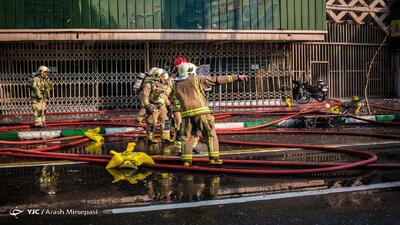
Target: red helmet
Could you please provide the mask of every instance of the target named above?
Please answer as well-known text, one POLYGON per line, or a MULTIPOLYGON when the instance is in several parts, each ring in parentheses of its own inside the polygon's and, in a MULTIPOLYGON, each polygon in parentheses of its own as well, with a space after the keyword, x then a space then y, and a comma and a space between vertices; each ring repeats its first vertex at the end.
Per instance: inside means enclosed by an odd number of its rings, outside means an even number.
POLYGON ((176 70, 180 64, 184 63, 188 63, 189 61, 186 59, 181 57, 177 59, 176 59, 174 63, 174 69, 176 70))

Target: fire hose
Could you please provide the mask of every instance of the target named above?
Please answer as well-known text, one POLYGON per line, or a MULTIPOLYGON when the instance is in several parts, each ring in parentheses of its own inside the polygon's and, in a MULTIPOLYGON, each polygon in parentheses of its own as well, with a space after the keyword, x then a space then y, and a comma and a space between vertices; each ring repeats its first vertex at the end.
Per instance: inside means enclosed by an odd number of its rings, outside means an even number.
MULTIPOLYGON (((171 158, 154 157, 156 164, 152 165, 145 165, 146 167, 160 169, 167 169, 206 172, 252 174, 302 174, 328 172, 361 167, 380 168, 400 168, 400 164, 371 164, 377 161, 377 156, 374 154, 357 150, 353 150, 341 148, 334 148, 310 145, 288 144, 281 144, 261 142, 251 142, 220 140, 220 143, 254 146, 271 147, 300 148, 342 153, 363 158, 361 160, 349 163, 315 162, 293 162, 277 161, 255 160, 236 160, 224 159, 224 164, 254 165, 295 166, 319 167, 321 168, 303 169, 277 169, 273 170, 261 169, 225 168, 219 168, 200 166, 185 167, 180 165, 165 164, 160 162, 174 161, 179 162, 179 157, 171 158)), ((28 150, 20 148, 0 148, 0 155, 25 157, 63 159, 100 163, 105 163, 109 161, 111 155, 97 155, 48 152, 74 146, 89 141, 89 139, 78 136, 73 137, 46 140, 25 141, 19 142, 0 141, 0 144, 38 144, 59 141, 63 141, 76 140, 66 144, 36 148, 28 150)), ((221 135, 232 134, 254 134, 277 133, 310 134, 343 135, 363 136, 383 138, 390 138, 399 139, 400 136, 394 135, 340 132, 304 131, 285 131, 253 130, 270 126, 281 121, 298 116, 319 111, 315 108, 322 105, 318 104, 313 108, 302 110, 288 115, 269 123, 253 127, 230 129, 226 129, 217 133, 221 135)), ((69 121, 65 123, 52 123, 48 125, 53 126, 80 125, 102 125, 125 126, 139 126, 135 124, 95 121, 97 122, 79 122, 69 121)), ((139 134, 118 134, 116 135, 105 135, 109 137, 115 136, 122 137, 143 136, 139 134)), ((208 159, 202 158, 194 158, 193 162, 208 162, 208 159)), ((22 126, 15 126, 11 129, 25 129, 30 127, 27 124, 22 126)), ((223 117, 236 115, 227 113, 220 115, 223 117)), ((6 130, 7 127, 1 129, 6 130)))

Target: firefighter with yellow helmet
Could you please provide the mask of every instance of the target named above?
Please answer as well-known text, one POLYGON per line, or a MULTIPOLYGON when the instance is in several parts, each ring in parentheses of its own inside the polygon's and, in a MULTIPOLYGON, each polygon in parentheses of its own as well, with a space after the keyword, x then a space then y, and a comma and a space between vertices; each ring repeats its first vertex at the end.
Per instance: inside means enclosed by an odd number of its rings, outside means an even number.
POLYGON ((196 71, 197 67, 193 64, 189 63, 183 63, 179 66, 178 71, 179 77, 175 79, 174 89, 174 93, 180 102, 181 108, 181 114, 183 121, 182 130, 183 134, 182 153, 181 158, 185 166, 190 166, 192 162, 192 149, 195 135, 197 131, 201 132, 207 144, 210 163, 215 165, 222 164, 222 160, 219 159, 219 145, 215 129, 215 122, 208 105, 204 90, 212 86, 225 84, 239 80, 247 80, 249 76, 243 75, 231 75, 210 77, 201 77, 197 76, 196 71))
POLYGON ((46 100, 49 96, 50 92, 53 88, 48 76, 50 71, 48 67, 44 66, 40 66, 36 74, 32 79, 32 87, 31 91, 32 105, 34 119, 34 123, 36 127, 42 128, 46 126, 45 116, 46 110, 46 100))
POLYGON ((154 133, 157 125, 159 125, 162 132, 161 137, 163 141, 171 142, 170 136, 169 132, 170 132, 169 128, 165 124, 168 119, 168 115, 167 107, 170 103, 168 98, 170 91, 166 90, 168 87, 167 81, 169 77, 168 73, 164 69, 157 68, 152 74, 154 79, 144 82, 141 102, 143 103, 146 112, 146 116, 147 126, 146 125, 147 140, 152 143, 158 143, 158 140, 154 138, 154 133))

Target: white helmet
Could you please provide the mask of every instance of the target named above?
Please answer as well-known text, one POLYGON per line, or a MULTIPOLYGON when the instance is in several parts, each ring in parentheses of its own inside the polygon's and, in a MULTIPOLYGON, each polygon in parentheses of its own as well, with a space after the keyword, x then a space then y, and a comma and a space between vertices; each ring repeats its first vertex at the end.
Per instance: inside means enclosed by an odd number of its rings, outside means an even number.
POLYGON ((164 76, 164 80, 167 80, 169 77, 168 72, 163 69, 157 68, 157 69, 153 71, 152 76, 158 78, 160 78, 161 80, 162 76, 164 76))
POLYGON ((196 76, 197 75, 196 70, 197 70, 197 66, 191 63, 182 63, 178 68, 178 72, 179 76, 184 77, 192 76, 196 76))
POLYGON ((153 67, 147 72, 145 73, 149 76, 152 76, 154 72, 154 71, 158 69, 157 67, 153 67))
POLYGON ((37 72, 38 74, 42 74, 44 72, 50 72, 49 68, 43 65, 39 67, 37 72))

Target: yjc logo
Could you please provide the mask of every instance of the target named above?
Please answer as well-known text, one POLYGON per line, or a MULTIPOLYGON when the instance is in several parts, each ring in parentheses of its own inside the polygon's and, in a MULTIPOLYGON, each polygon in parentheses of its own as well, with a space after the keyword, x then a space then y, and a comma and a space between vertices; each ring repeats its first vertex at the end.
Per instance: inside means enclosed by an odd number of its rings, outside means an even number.
POLYGON ((23 210, 21 210, 16 207, 17 208, 12 209, 9 211, 10 215, 15 216, 15 218, 19 218, 17 216, 23 212, 25 211, 23 210))
POLYGON ((39 215, 40 213, 39 214, 39 209, 27 209, 28 214, 31 215, 39 215))

